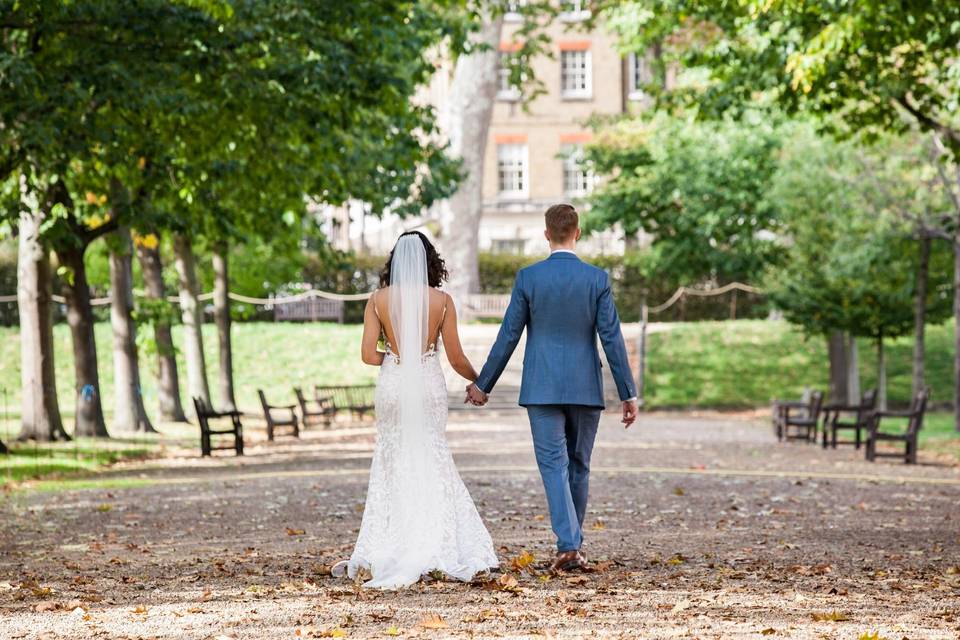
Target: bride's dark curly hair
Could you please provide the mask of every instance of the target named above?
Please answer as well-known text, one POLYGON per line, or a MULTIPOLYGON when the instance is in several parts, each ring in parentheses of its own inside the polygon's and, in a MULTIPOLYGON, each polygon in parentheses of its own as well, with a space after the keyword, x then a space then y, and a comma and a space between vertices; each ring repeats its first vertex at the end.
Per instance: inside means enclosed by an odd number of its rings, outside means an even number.
MULTIPOLYGON (((447 280, 449 276, 443 259, 439 254, 434 246, 424 234, 418 231, 411 231, 401 234, 400 238, 409 235, 417 235, 423 243, 426 254, 428 283, 430 287, 439 288, 442 284, 442 282, 447 280)), ((380 273, 380 286, 383 287, 389 286, 391 277, 391 266, 394 250, 391 250, 385 264, 380 273)))

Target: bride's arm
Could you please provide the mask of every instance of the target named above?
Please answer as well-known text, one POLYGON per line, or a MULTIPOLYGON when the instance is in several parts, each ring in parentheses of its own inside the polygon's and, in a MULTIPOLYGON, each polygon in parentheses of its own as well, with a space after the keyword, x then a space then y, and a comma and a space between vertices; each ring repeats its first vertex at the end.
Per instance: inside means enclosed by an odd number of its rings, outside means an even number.
POLYGON ((364 325, 361 346, 361 358, 364 363, 377 366, 382 365, 384 354, 377 350, 377 345, 381 331, 381 325, 374 309, 374 296, 371 296, 368 300, 364 313, 364 325))
POLYGON ((457 373, 470 382, 474 382, 478 374, 464 353, 458 334, 456 310, 451 297, 447 295, 446 303, 447 307, 441 328, 441 334, 446 355, 450 364, 457 373))

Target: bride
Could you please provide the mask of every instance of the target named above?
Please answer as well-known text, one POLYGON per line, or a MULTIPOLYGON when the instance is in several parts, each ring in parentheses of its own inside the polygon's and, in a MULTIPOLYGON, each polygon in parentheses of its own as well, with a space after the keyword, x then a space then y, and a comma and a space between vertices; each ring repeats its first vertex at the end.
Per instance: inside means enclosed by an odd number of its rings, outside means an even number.
POLYGON ((498 564, 490 537, 456 468, 445 437, 448 408, 446 387, 436 348, 442 338, 448 360, 457 373, 472 382, 478 375, 463 352, 458 335, 456 313, 450 296, 437 288, 447 276, 443 260, 428 239, 420 232, 407 232, 399 238, 381 274, 380 287, 369 300, 365 312, 361 352, 364 363, 381 366, 375 396, 377 435, 361 529, 346 571, 350 577, 372 575, 366 586, 395 589, 413 584, 434 570, 465 582, 498 564), (379 340, 384 340, 384 351, 377 350, 379 340))

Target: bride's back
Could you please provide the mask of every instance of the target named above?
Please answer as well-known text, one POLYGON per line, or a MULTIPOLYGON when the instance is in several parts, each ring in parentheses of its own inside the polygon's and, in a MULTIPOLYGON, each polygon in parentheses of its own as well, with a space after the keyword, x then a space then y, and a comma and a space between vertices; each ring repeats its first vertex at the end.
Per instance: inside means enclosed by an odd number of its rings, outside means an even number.
MULTIPOLYGON (((421 353, 427 352, 431 346, 437 344, 442 325, 447 309, 449 294, 432 287, 428 287, 428 328, 424 343, 421 347, 421 353)), ((373 298, 374 307, 386 340, 395 354, 400 356, 404 348, 403 344, 399 344, 391 322, 389 292, 392 287, 388 286, 377 290, 373 298)))

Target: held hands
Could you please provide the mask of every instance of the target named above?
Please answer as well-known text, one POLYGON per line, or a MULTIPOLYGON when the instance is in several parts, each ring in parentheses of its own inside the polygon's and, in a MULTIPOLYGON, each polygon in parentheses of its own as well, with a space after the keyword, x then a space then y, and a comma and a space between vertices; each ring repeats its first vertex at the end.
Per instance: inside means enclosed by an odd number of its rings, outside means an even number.
POLYGON ((488 400, 488 395, 477 387, 475 383, 470 383, 466 388, 466 395, 464 403, 469 403, 475 406, 482 406, 486 404, 488 400))
POLYGON ((637 417, 638 411, 637 402, 635 398, 622 402, 622 423, 624 424, 624 428, 627 429, 633 424, 637 417))

